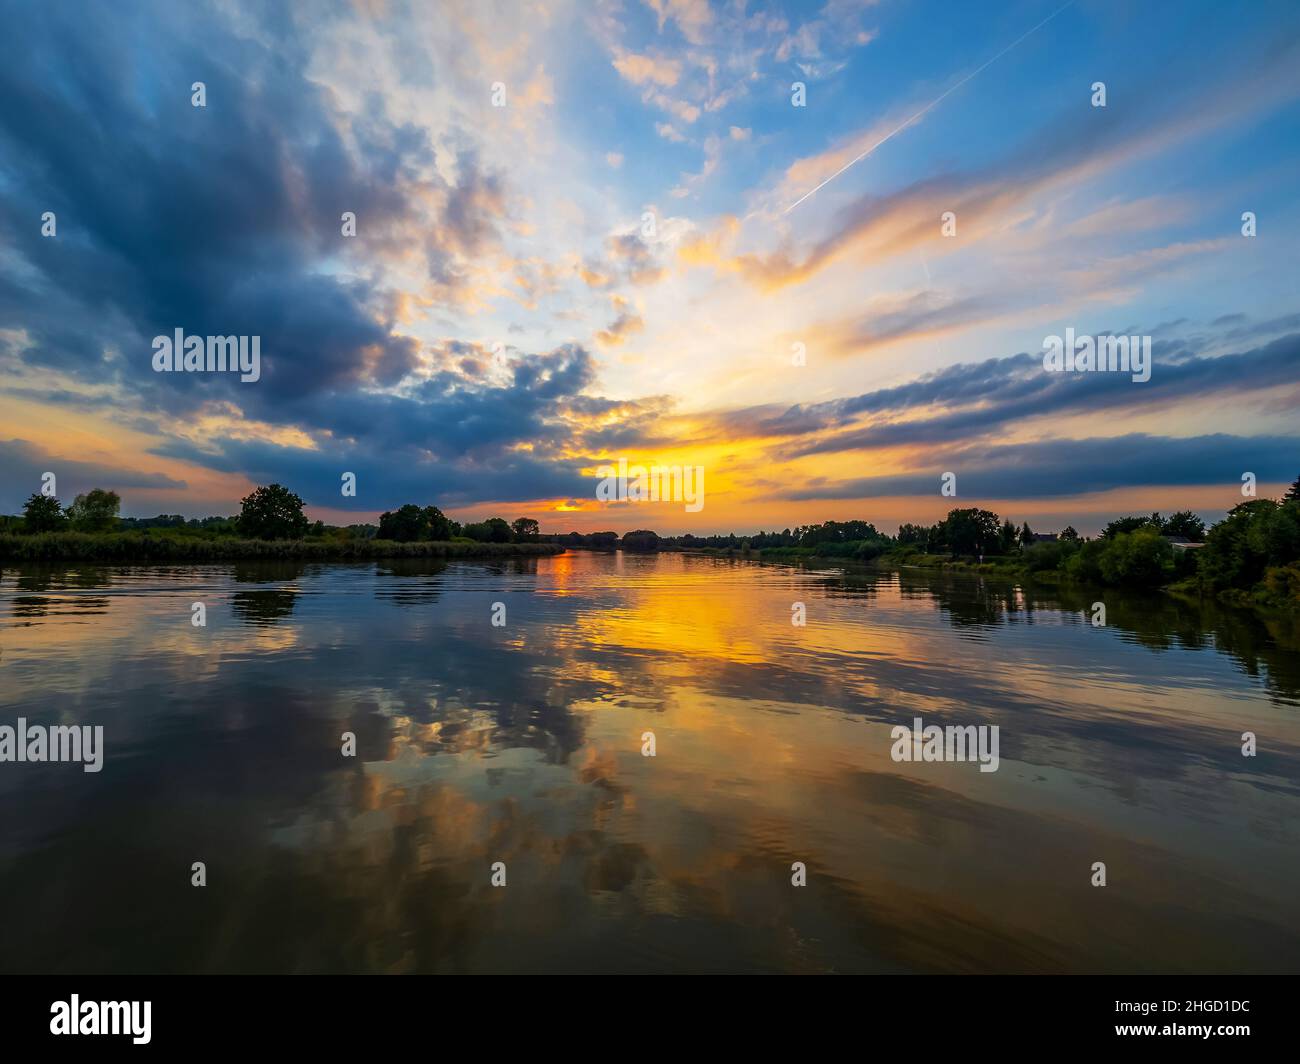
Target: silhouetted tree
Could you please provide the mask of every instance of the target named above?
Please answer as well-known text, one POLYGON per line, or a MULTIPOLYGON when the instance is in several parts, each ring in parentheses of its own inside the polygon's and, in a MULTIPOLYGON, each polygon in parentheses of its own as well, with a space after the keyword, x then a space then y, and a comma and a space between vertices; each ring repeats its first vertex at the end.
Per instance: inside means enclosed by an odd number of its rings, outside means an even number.
POLYGON ((260 486, 242 500, 241 511, 238 520, 238 530, 242 536, 260 539, 298 539, 304 536, 309 526, 309 521, 303 511, 303 500, 278 483, 267 486, 260 486))
POLYGON ((412 504, 405 504, 395 511, 383 513, 380 517, 378 539, 400 542, 412 542, 429 538, 429 525, 427 515, 419 506, 412 504))
POLYGON ((1204 540, 1206 528, 1205 522, 1196 515, 1190 511, 1181 511, 1174 514, 1164 522, 1162 531, 1164 535, 1182 537, 1192 542, 1200 542, 1204 540))
POLYGON ((908 523, 900 524, 897 536, 897 541, 900 546, 915 546, 924 552, 930 547, 931 529, 927 526, 908 523))
POLYGON ((998 516, 990 511, 974 508, 951 510, 942 524, 944 540, 953 555, 990 553, 996 549, 999 541, 1000 525, 998 516))
POLYGON ((659 537, 654 531, 646 530, 637 530, 625 534, 622 538, 622 546, 624 550, 650 552, 657 551, 659 546, 659 537))
POLYGON ((536 540, 540 533, 540 527, 536 520, 528 518, 519 518, 514 521, 511 527, 516 540, 536 540))
POLYGON ((429 540, 442 541, 450 540, 456 533, 458 529, 454 522, 447 518, 438 507, 430 505, 424 508, 424 517, 427 524, 429 540))
MULTIPOLYGON (((1148 525, 1152 524, 1151 518, 1136 516, 1130 516, 1111 521, 1106 525, 1101 534, 1103 539, 1110 539, 1119 534, 1131 532, 1148 525)), ((1163 521, 1160 521, 1158 528, 1163 526, 1163 521)), ((1160 520, 1157 513, 1155 519, 1160 520)))
POLYGON ((1237 505, 1208 532, 1205 546, 1198 554, 1200 580, 1213 588, 1250 588, 1262 580, 1270 567, 1283 567, 1300 560, 1300 506, 1266 499, 1254 499, 1237 505))
POLYGON ((24 505, 25 531, 34 533, 57 531, 67 526, 68 519, 56 497, 33 493, 24 505))
POLYGON ((999 550, 1005 554, 1011 553, 1015 549, 1017 541, 1017 531, 1014 525, 1007 518, 1002 525, 999 534, 999 550))
POLYGON ((120 505, 120 498, 117 493, 99 488, 77 496, 67 512, 68 518, 74 530, 88 532, 102 532, 109 531, 117 524, 120 505))
POLYGON ((512 541, 512 534, 509 524, 503 519, 498 517, 488 519, 482 522, 469 523, 464 526, 463 534, 467 537, 479 542, 488 542, 507 543, 512 541))

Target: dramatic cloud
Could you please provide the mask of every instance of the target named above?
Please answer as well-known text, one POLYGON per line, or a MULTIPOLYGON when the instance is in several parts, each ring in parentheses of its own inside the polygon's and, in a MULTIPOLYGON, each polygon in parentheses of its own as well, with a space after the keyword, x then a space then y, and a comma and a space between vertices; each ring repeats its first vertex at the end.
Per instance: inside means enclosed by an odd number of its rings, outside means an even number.
POLYGON ((1294 477, 1298 437, 1237 437, 1218 434, 1181 439, 1129 433, 1123 436, 1076 439, 1047 439, 1028 444, 956 448, 945 453, 946 465, 922 472, 821 483, 787 490, 782 497, 791 500, 872 498, 882 496, 934 496, 942 471, 956 472, 959 493, 955 504, 977 506, 980 500, 1032 499, 1077 496, 1129 486, 1163 486, 1236 485, 1245 469, 1255 473, 1261 481, 1278 482, 1294 477))
POLYGON ((50 453, 38 445, 21 439, 0 440, 0 466, 6 471, 0 485, 0 508, 5 512, 16 512, 30 495, 36 491, 45 472, 55 472, 55 485, 60 497, 70 502, 76 495, 109 484, 119 491, 135 488, 158 489, 184 489, 186 484, 160 473, 137 473, 122 469, 108 462, 93 462, 50 453))
POLYGON ((1135 33, 1108 37, 1110 106, 1088 103, 1091 53, 1063 61, 1062 43, 1097 32, 1096 14, 1077 4, 917 123, 907 118, 1007 44, 1006 20, 965 18, 956 55, 933 55, 930 15, 909 5, 645 2, 488 5, 333 4, 309 12, 236 0, 203 6, 145 2, 125 9, 22 4, 7 16, 0 66, 0 412, 6 460, 0 504, 12 512, 53 468, 63 495, 97 485, 123 491, 126 511, 229 512, 252 483, 281 479, 322 510, 372 513, 416 499, 474 512, 500 502, 541 518, 592 501, 591 468, 616 455, 708 465, 712 493, 696 529, 750 529, 770 499, 790 508, 782 524, 846 514, 856 500, 909 491, 962 460, 966 489, 1085 494, 1140 482, 1172 486, 1229 472, 1212 452, 1283 477, 1300 342, 1289 225, 1295 147, 1285 130, 1300 42, 1295 20, 1244 21, 1223 10, 1172 31, 1155 13, 1135 13, 1135 33), (1043 373, 1036 344, 1062 328, 1134 334, 1153 335, 1152 379, 1043 373), (153 372, 152 339, 179 329, 191 336, 259 337, 262 364, 255 384, 229 373, 153 372), (1079 469, 1074 453, 1105 449, 1107 436, 1152 460, 1079 469), (787 206, 865 152, 866 157, 791 213, 787 206), (1193 63, 1210 41, 1218 58, 1210 75, 1193 63), (355 499, 337 491, 345 469, 363 485, 355 499), (807 107, 792 107, 793 82, 807 82, 807 107))

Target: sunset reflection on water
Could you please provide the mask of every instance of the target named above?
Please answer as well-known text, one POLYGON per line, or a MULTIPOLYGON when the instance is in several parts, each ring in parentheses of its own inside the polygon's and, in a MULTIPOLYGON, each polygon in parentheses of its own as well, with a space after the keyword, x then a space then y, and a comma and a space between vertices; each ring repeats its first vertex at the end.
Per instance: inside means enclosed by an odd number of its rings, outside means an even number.
POLYGON ((70 765, 1 765, 0 900, 25 918, 10 929, 0 959, 6 971, 1250 971, 1294 969, 1299 961, 1300 666, 1294 627, 1168 598, 1107 593, 1109 627, 1087 623, 1096 593, 1043 591, 941 574, 854 574, 686 556, 576 553, 508 564, 265 565, 4 570, 0 575, 0 720, 104 725, 106 766, 96 775, 70 765), (912 722, 1000 726, 1001 768, 892 762, 890 728, 912 722), (192 861, 207 863, 208 887, 190 887, 192 861), (1241 757, 1242 732, 1258 734, 1259 757, 1241 757), (1107 863, 1108 886, 1089 886, 1093 861, 1107 863), (208 627, 190 626, 192 602, 206 602, 208 627), (489 885, 494 861, 507 863, 507 887, 489 885), (807 864, 808 886, 791 887, 792 862, 807 864), (357 735, 357 757, 340 756, 345 731, 357 735), (491 627, 492 603, 505 603, 507 625, 491 627), (655 732, 656 757, 642 757, 643 732, 655 732), (791 624, 792 603, 806 604, 807 626, 791 624))

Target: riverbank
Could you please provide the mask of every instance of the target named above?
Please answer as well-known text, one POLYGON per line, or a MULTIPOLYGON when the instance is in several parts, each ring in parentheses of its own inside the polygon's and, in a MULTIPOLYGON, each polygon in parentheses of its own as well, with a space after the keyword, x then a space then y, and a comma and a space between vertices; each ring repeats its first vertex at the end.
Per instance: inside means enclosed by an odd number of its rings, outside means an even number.
POLYGON ((946 555, 928 555, 909 551, 904 553, 886 552, 867 558, 854 553, 820 552, 814 548, 792 547, 779 547, 758 549, 709 547, 693 549, 686 552, 711 557, 730 557, 754 561, 782 563, 807 562, 889 570, 907 567, 1026 577, 1042 575, 1030 570, 1023 562, 1000 556, 981 563, 960 559, 953 559, 946 555))
POLYGON ((262 540, 241 538, 156 535, 137 532, 94 534, 67 532, 56 532, 30 535, 0 535, 0 564, 34 562, 222 561, 251 559, 356 560, 387 558, 500 558, 549 556, 564 553, 565 547, 548 543, 506 543, 447 541, 400 542, 374 539, 345 539, 262 540))
MULTIPOLYGON (((914 551, 885 553, 869 559, 840 555, 819 553, 812 548, 780 548, 756 549, 705 548, 692 552, 713 557, 726 557, 777 564, 805 563, 882 571, 913 569, 999 577, 1051 587, 1069 586, 1106 588, 1114 585, 1076 580, 1060 569, 1041 569, 1016 556, 994 556, 982 562, 943 555, 923 554, 914 551)), ((1290 566, 1269 571, 1267 578, 1251 589, 1229 588, 1216 592, 1203 589, 1194 578, 1181 578, 1148 590, 1177 597, 1185 601, 1200 599, 1264 614, 1300 616, 1300 568, 1290 566)))

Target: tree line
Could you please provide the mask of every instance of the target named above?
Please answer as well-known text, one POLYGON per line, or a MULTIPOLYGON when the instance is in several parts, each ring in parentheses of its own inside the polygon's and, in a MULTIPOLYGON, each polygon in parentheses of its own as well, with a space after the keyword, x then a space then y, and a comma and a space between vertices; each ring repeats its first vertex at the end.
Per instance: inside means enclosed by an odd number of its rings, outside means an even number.
POLYGON ((981 508, 956 508, 934 525, 904 523, 892 537, 863 520, 833 521, 750 535, 656 537, 658 549, 719 550, 773 558, 811 556, 866 561, 881 559, 892 564, 975 564, 991 569, 1114 586, 1157 587, 1173 585, 1234 600, 1268 606, 1300 608, 1300 481, 1299 477, 1280 500, 1250 499, 1236 506, 1211 528, 1189 509, 1164 517, 1160 513, 1126 516, 1110 521, 1096 538, 1083 537, 1070 525, 1053 534, 1036 533, 1026 521, 1019 525, 981 508))
POLYGON ((258 487, 242 500, 239 515, 193 519, 163 514, 153 518, 121 518, 119 494, 98 488, 79 496, 65 509, 56 497, 35 492, 24 504, 22 517, 0 517, 0 531, 22 534, 73 532, 92 534, 157 531, 166 534, 239 537, 264 541, 295 540, 307 538, 374 539, 397 542, 450 542, 507 543, 540 542, 539 522, 527 517, 508 522, 498 517, 462 524, 446 517, 438 507, 408 504, 381 515, 378 525, 364 523, 339 527, 308 519, 302 498, 278 483, 258 487))
POLYGON ((1212 528, 1188 509, 1170 515, 1129 516, 1110 521, 1095 540, 1081 536, 1071 525, 1048 536, 981 508, 957 508, 933 525, 903 523, 894 537, 861 520, 831 521, 745 536, 729 535, 662 537, 650 530, 542 535, 537 520, 492 518, 461 524, 433 505, 408 504, 382 514, 378 523, 336 527, 309 521, 301 497, 279 484, 260 486, 242 500, 239 515, 187 520, 177 514, 145 519, 121 518, 119 494, 99 488, 80 495, 65 509, 55 497, 34 493, 25 503, 22 518, 0 518, 0 532, 33 534, 71 532, 96 535, 117 531, 272 541, 310 538, 336 542, 364 540, 410 544, 448 542, 488 544, 545 543, 599 550, 727 550, 777 557, 822 556, 867 561, 883 558, 903 565, 938 558, 1007 567, 1033 574, 1054 574, 1081 582, 1152 587, 1184 582, 1215 593, 1236 592, 1263 604, 1300 605, 1300 481, 1299 477, 1280 500, 1251 499, 1236 506, 1212 528))

